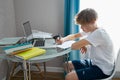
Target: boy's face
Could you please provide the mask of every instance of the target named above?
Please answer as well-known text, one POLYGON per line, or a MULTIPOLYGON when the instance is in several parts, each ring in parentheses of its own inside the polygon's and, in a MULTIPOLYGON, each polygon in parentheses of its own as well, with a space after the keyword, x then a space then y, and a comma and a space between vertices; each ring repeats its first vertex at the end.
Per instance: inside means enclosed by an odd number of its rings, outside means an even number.
POLYGON ((84 32, 88 33, 86 32, 91 32, 92 28, 93 25, 91 24, 81 24, 81 28, 84 32))

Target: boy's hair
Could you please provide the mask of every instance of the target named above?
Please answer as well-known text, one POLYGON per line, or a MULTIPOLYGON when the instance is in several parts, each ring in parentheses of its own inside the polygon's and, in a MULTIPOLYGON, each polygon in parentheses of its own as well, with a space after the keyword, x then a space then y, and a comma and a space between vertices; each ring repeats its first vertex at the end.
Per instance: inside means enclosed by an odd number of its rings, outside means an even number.
POLYGON ((92 23, 96 21, 98 17, 97 13, 94 9, 88 8, 81 11, 81 12, 77 14, 76 19, 76 23, 79 24, 87 24, 92 23))

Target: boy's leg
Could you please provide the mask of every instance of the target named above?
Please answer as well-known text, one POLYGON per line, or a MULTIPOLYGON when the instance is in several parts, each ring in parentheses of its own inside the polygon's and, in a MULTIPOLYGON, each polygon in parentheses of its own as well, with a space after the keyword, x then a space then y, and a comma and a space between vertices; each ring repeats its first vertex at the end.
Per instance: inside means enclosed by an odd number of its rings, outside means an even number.
POLYGON ((75 71, 72 71, 66 75, 65 80, 79 80, 77 75, 75 71))
POLYGON ((74 61, 69 61, 64 63, 64 68, 67 73, 71 72, 73 70, 81 69, 87 67, 89 67, 91 64, 90 60, 72 60, 74 61))
POLYGON ((100 68, 94 65, 91 66, 87 68, 76 70, 76 73, 79 79, 80 80, 91 80, 102 79, 108 77, 108 75, 105 75, 100 68))
POLYGON ((72 72, 70 71, 74 70, 74 65, 73 67, 72 61, 68 61, 68 64, 66 61, 64 64, 64 68, 67 73, 72 72))

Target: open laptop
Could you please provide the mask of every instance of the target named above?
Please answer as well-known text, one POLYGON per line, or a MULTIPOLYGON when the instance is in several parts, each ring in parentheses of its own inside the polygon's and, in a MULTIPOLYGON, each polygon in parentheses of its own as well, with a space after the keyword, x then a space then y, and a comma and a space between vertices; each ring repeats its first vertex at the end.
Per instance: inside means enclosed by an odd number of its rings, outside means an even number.
POLYGON ((33 35, 30 23, 30 21, 27 21, 23 23, 23 29, 25 37, 28 41, 32 41, 33 45, 36 46, 44 46, 45 41, 44 38, 38 37, 40 36, 35 36, 33 35))

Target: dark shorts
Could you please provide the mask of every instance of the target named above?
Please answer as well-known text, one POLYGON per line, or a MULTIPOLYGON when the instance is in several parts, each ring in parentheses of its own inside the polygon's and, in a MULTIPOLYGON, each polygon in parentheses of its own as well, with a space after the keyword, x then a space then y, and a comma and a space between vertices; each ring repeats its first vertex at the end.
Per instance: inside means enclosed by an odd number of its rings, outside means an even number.
POLYGON ((90 60, 75 60, 71 62, 73 63, 73 64, 76 72, 79 79, 80 80, 92 80, 105 78, 110 76, 104 74, 100 68, 94 65, 92 65, 90 60))

